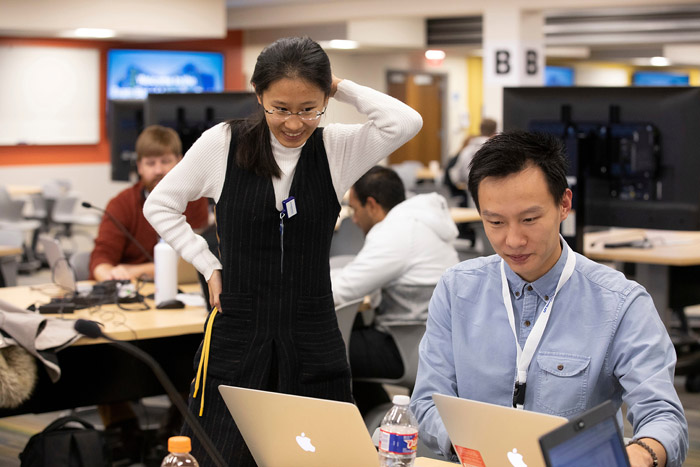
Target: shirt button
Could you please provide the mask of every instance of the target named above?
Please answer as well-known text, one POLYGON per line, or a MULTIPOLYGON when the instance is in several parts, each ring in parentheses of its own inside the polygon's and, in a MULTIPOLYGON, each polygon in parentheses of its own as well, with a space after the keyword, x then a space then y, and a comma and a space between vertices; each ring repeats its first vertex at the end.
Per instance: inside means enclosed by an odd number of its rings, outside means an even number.
POLYGON ((560 364, 557 367, 558 370, 561 371, 564 369, 564 365, 560 364))
POLYGON ((529 285, 527 288, 528 291, 532 291, 533 290, 532 286, 529 285))
POLYGON ((549 300, 549 296, 547 295, 544 296, 545 301, 548 301, 549 300))
POLYGON ((531 323, 529 320, 526 320, 525 323, 524 323, 526 327, 529 327, 531 323))
POLYGON ((515 296, 518 297, 520 296, 520 292, 515 292, 515 296))

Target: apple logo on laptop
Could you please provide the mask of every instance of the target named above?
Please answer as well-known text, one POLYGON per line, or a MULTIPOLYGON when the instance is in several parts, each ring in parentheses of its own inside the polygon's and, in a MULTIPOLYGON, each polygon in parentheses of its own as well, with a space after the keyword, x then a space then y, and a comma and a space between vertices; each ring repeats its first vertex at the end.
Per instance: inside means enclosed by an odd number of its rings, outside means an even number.
POLYGON ((507 455, 509 461, 512 465, 514 467, 527 467, 527 463, 526 465, 523 460, 523 456, 517 452, 517 449, 513 448, 512 452, 508 452, 507 455))
POLYGON ((310 438, 309 438, 302 432, 300 436, 296 436, 296 441, 301 448, 305 451, 310 452, 315 452, 316 449, 311 442, 310 438))

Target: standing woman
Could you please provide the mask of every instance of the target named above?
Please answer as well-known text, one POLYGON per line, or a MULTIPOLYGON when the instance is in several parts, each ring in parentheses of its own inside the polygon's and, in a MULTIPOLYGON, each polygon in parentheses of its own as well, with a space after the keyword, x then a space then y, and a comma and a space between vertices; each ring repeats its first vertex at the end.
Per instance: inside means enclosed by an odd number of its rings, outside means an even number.
MULTIPOLYGON (((207 318, 205 338, 194 361, 199 373, 188 402, 211 438, 230 465, 243 466, 255 464, 216 387, 223 384, 343 401, 352 401, 349 369, 342 337, 337 326, 330 282, 329 257, 330 244, 343 196, 352 184, 373 166, 413 137, 422 127, 421 115, 396 99, 332 75, 329 58, 319 45, 309 38, 283 38, 266 47, 258 57, 251 81, 260 105, 258 114, 246 120, 221 123, 205 132, 147 199, 143 212, 161 236, 200 271, 208 281, 211 306, 216 308, 207 318), (205 240, 193 232, 182 215, 188 202, 202 197, 214 198, 221 263, 210 251, 205 240), (352 105, 369 119, 365 124, 329 124, 325 129, 318 126, 330 98, 352 105)), ((193 438, 194 454, 202 466, 210 463, 197 440, 193 438)))

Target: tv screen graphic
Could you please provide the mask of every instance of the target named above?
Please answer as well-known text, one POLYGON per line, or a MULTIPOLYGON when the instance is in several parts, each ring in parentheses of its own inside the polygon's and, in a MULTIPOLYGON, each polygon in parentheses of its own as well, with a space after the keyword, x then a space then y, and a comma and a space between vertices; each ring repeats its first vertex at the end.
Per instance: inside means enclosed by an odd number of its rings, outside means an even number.
POLYGON ((545 86, 574 86, 575 83, 574 78, 574 71, 572 67, 552 66, 545 66, 545 86))
POLYGON ((223 57, 222 53, 212 52, 114 49, 108 52, 107 77, 107 96, 109 100, 126 99, 130 100, 145 99, 149 94, 172 93, 190 93, 219 92, 223 91, 223 57))
POLYGON ((633 73, 633 85, 644 86, 689 86, 689 75, 687 74, 666 72, 641 71, 633 73))

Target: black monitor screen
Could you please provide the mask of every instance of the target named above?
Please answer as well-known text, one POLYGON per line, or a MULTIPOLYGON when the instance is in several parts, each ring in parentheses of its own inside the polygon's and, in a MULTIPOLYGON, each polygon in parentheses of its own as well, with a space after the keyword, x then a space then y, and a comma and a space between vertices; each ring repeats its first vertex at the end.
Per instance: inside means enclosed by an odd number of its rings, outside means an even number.
POLYGON ((614 417, 608 419, 584 431, 578 436, 573 437, 549 450, 548 456, 551 467, 587 467, 591 466, 602 467, 623 467, 628 465, 619 436, 614 417))
POLYGON ((695 127, 700 120, 700 87, 558 87, 504 88, 503 126, 505 130, 516 129, 546 132, 560 137, 565 144, 574 172, 579 158, 585 179, 585 225, 610 226, 680 230, 700 230, 700 184, 697 180, 700 169, 700 132, 695 127))

